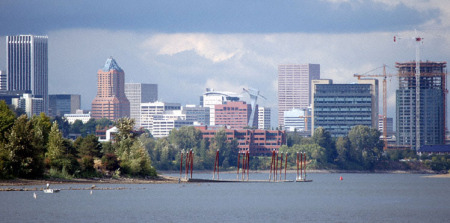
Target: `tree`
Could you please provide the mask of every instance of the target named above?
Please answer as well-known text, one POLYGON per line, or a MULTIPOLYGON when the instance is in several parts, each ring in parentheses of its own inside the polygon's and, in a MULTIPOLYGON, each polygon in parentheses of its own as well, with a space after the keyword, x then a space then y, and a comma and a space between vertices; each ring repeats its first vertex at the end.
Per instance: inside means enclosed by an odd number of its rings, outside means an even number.
POLYGON ((192 126, 184 126, 179 129, 174 129, 170 132, 169 137, 168 137, 171 144, 175 146, 178 150, 185 150, 192 149, 198 147, 202 139, 201 132, 194 127, 192 126))
MULTIPOLYGON (((127 138, 120 141, 119 146, 116 151, 116 153, 120 162, 120 167, 123 173, 138 176, 156 176, 156 170, 152 166, 150 157, 145 147, 141 141, 138 139, 127 138)), ((167 166, 168 161, 163 163, 167 166)))
POLYGON ((349 137, 338 137, 336 142, 337 158, 337 162, 341 163, 345 163, 347 161, 351 147, 351 144, 348 138, 349 137))
POLYGON ((102 149, 102 145, 98 140, 98 139, 95 135, 91 134, 83 138, 78 141, 76 139, 75 145, 78 146, 78 150, 80 157, 89 156, 95 158, 99 158, 103 155, 101 153, 102 149))
POLYGON ((8 154, 6 168, 6 172, 10 175, 16 177, 31 178, 42 177, 44 170, 44 152, 43 147, 39 145, 44 142, 42 134, 36 133, 33 127, 33 123, 29 121, 26 115, 21 115, 15 122, 9 134, 7 134, 7 142, 4 147, 8 154))
POLYGON ((359 125, 352 128, 348 134, 348 137, 351 144, 350 159, 351 159, 361 164, 364 168, 369 169, 373 169, 375 163, 381 158, 383 143, 379 138, 381 133, 376 129, 371 128, 361 125, 359 125))
POLYGON ((316 129, 315 129, 314 133, 312 138, 313 138, 314 143, 320 146, 321 147, 325 148, 326 152, 327 161, 331 163, 334 162, 334 158, 336 157, 336 152, 335 143, 334 143, 332 138, 330 132, 321 127, 320 127, 316 129))
POLYGON ((287 146, 291 147, 296 144, 299 144, 299 146, 302 142, 302 138, 298 133, 296 128, 293 133, 287 133, 287 146))
POLYGON ((54 122, 51 128, 49 135, 48 149, 45 155, 46 159, 48 159, 51 167, 61 170, 63 165, 62 166, 62 161, 65 153, 64 142, 63 138, 58 126, 57 122, 54 122))
POLYGON ((134 119, 132 119, 128 117, 123 117, 125 118, 119 118, 115 124, 115 125, 118 129, 118 132, 115 138, 116 143, 120 143, 120 141, 128 139, 134 139, 135 135, 134 136, 133 130, 135 123, 134 119))
POLYGON ((0 100, 0 143, 5 143, 5 133, 9 131, 14 124, 16 117, 14 113, 8 106, 4 100, 0 100))
POLYGON ((95 134, 97 124, 96 123, 95 119, 91 118, 88 122, 84 124, 82 129, 81 130, 81 135, 84 137, 90 134, 95 134))
MULTIPOLYGON (((66 119, 59 116, 57 116, 51 119, 51 121, 52 123, 56 121, 58 123, 59 129, 63 137, 68 137, 71 132, 71 126, 67 120, 66 119)), ((81 124, 83 123, 80 120, 81 124)), ((76 132, 79 133, 81 132, 76 132)))
POLYGON ((51 169, 50 173, 54 173, 58 174, 57 177, 62 176, 67 176, 75 173, 79 166, 75 156, 76 152, 72 145, 71 141, 63 138, 62 134, 59 129, 58 123, 54 120, 49 136, 48 149, 46 155, 45 153, 46 161, 51 169))
POLYGON ((132 175, 143 176, 149 176, 153 177, 157 176, 156 170, 152 167, 151 162, 151 160, 147 151, 140 141, 136 140, 133 145, 130 152, 130 159, 131 163, 130 165, 131 169, 131 173, 132 175))
POLYGON ((48 139, 49 135, 52 125, 51 120, 50 122, 50 117, 46 116, 45 113, 41 112, 39 116, 33 116, 31 120, 33 124, 35 132, 38 134, 42 134, 43 138, 43 142, 42 146, 46 146, 48 142, 48 139))
POLYGON ((102 119, 97 119, 95 122, 95 129, 99 130, 102 129, 103 129, 112 125, 113 125, 113 122, 110 120, 106 118, 100 118, 102 119))
POLYGON ((84 125, 82 121, 81 120, 77 120, 71 125, 70 126, 70 132, 76 134, 81 134, 82 132, 82 130, 84 125))

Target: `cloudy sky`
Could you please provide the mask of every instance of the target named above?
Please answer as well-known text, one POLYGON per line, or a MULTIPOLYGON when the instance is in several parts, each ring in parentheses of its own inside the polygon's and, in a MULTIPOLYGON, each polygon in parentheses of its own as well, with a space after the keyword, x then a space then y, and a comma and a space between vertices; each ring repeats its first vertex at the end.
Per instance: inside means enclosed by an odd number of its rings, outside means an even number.
MULTIPOLYGON (((380 74, 382 65, 387 64, 387 73, 395 73, 395 63, 415 60, 415 44, 410 38, 417 32, 424 40, 421 50, 421 60, 448 61, 450 57, 450 0, 296 0, 274 1, 263 0, 257 1, 233 0, 214 1, 210 0, 137 1, 99 0, 60 1, 48 0, 35 1, 17 0, 1 0, 0 5, 0 36, 12 35, 23 34, 48 35, 49 39, 49 90, 50 94, 69 93, 82 95, 82 108, 89 109, 96 92, 96 74, 108 57, 113 56, 126 73, 126 82, 155 83, 159 85, 159 100, 169 102, 179 102, 183 104, 198 104, 200 96, 208 86, 217 90, 241 92, 243 87, 258 88, 267 99, 259 101, 259 105, 273 107, 272 125, 276 126, 277 89, 277 65, 289 63, 317 63, 321 65, 321 78, 333 79, 336 84, 355 82, 354 73, 380 74), (403 37, 396 45, 393 41, 394 34, 403 37)), ((388 81, 388 115, 395 118, 395 92, 398 82, 394 78, 388 81)), ((5 45, 0 43, 0 69, 5 70, 5 45)))

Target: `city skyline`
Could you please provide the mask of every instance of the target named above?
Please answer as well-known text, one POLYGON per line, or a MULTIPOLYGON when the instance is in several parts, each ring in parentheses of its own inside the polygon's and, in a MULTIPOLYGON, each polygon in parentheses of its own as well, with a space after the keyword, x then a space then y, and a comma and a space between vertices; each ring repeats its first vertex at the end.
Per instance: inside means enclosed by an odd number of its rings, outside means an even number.
MULTIPOLYGON (((395 73, 394 63, 415 60, 414 44, 406 39, 414 35, 414 28, 425 38, 421 50, 421 60, 448 61, 450 54, 450 11, 449 3, 445 1, 352 1, 326 0, 310 2, 288 1, 282 4, 267 2, 254 3, 246 2, 238 4, 222 2, 209 4, 176 2, 171 3, 155 2, 133 2, 128 5, 118 4, 103 4, 107 1, 52 4, 48 2, 30 3, 26 1, 4 2, 0 4, 5 13, 0 15, 2 27, 1 36, 30 33, 49 36, 49 94, 82 94, 82 108, 89 109, 96 92, 96 72, 103 59, 113 55, 127 72, 126 82, 154 83, 159 85, 161 101, 179 102, 183 104, 197 104, 198 98, 207 87, 219 90, 240 92, 241 87, 252 87, 260 90, 267 99, 258 105, 272 108, 272 126, 276 126, 277 102, 277 65, 289 63, 316 63, 321 65, 321 78, 333 79, 336 84, 356 82, 353 73, 364 73, 386 64, 389 72, 395 73), (120 7, 124 14, 113 18, 98 18, 97 14, 99 6, 115 12, 120 7), (395 34, 405 38, 395 45, 392 38, 395 34), (34 4, 39 4, 39 12, 31 9, 38 7, 34 4), (141 5, 140 10, 130 6, 141 5), (247 13, 251 9, 254 13, 247 13)), ((395 90, 397 81, 393 78, 388 84, 388 117, 395 117, 395 90)), ((0 44, 0 69, 5 71, 4 60, 4 44, 0 44)))

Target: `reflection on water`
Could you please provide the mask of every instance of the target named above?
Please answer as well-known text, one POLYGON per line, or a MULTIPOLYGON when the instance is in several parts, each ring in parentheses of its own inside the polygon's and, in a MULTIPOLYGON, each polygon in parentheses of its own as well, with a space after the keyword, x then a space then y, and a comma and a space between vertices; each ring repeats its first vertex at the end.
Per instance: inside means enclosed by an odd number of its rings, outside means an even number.
MULTIPOLYGON (((325 222, 450 222, 448 202, 450 195, 449 179, 426 178, 418 174, 320 174, 310 173, 307 178, 315 180, 310 183, 215 183, 193 184, 137 184, 105 185, 97 184, 96 187, 125 187, 125 190, 94 190, 91 195, 91 190, 64 190, 56 194, 47 194, 36 192, 38 198, 33 199, 33 192, 0 192, 0 213, 3 222, 176 222, 325 222), (343 181, 339 180, 342 175, 343 181)), ((53 186, 63 189, 74 188, 86 188, 93 185, 62 184, 53 186)), ((250 179, 268 179, 268 174, 250 174, 250 179)), ((236 174, 221 174, 221 179, 236 179, 236 174)), ((212 178, 208 174, 202 175, 198 174, 197 178, 212 178)), ((288 178, 295 179, 295 174, 288 174, 288 178)))

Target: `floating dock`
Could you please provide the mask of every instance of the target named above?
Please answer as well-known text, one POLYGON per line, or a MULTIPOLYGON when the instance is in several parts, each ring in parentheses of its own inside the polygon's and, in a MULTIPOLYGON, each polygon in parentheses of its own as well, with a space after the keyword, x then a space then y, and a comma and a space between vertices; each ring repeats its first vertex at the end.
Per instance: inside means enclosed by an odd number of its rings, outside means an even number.
POLYGON ((312 182, 312 180, 281 180, 277 181, 261 180, 231 180, 223 179, 225 180, 213 179, 201 179, 192 178, 185 180, 185 182, 192 183, 276 183, 295 182, 312 182))

